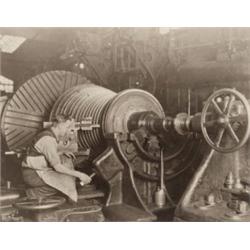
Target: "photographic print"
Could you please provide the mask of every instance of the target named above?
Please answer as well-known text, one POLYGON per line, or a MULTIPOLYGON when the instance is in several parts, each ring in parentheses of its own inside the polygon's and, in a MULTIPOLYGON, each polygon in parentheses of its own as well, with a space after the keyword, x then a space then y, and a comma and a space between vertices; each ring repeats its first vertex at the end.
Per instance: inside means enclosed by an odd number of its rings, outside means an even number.
POLYGON ((0 87, 1 159, 0 222, 151 222, 155 221, 194 222, 215 222, 250 221, 250 170, 249 147, 250 125, 250 70, 250 28, 230 27, 174 27, 53 27, 31 27, 21 28, 1 27, 0 32, 0 87))

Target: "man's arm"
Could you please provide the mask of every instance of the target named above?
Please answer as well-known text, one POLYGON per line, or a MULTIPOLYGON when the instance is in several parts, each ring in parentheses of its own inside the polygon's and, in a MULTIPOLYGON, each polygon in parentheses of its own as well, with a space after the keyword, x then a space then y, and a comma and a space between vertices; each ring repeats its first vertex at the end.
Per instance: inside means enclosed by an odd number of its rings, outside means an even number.
POLYGON ((57 143, 55 139, 49 136, 45 136, 38 141, 35 146, 45 157, 46 159, 49 163, 57 172, 69 175, 78 178, 83 182, 86 184, 90 182, 91 178, 87 175, 78 171, 71 169, 68 168, 62 164, 61 163, 60 157, 57 151, 57 143))
POLYGON ((87 175, 78 171, 69 169, 62 164, 60 163, 53 166, 53 168, 58 172, 72 176, 73 176, 80 179, 80 180, 86 184, 90 182, 91 180, 91 178, 87 175))

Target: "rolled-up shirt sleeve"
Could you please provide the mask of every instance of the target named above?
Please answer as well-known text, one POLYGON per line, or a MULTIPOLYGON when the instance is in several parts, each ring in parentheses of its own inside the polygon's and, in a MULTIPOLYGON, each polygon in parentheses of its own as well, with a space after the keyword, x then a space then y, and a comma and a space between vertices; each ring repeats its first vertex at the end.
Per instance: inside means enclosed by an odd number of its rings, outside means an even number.
POLYGON ((56 139, 50 136, 44 136, 35 144, 35 148, 45 157, 48 162, 50 166, 54 167, 56 165, 61 163, 59 153, 58 155, 57 148, 58 145, 56 139))

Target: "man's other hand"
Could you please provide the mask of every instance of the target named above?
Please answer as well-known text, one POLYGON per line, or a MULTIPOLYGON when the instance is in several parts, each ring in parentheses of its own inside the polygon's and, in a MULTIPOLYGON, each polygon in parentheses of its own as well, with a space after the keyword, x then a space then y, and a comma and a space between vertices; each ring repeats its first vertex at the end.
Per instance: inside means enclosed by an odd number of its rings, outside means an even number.
POLYGON ((64 152, 63 154, 67 157, 72 159, 72 160, 76 159, 75 155, 71 152, 64 152))

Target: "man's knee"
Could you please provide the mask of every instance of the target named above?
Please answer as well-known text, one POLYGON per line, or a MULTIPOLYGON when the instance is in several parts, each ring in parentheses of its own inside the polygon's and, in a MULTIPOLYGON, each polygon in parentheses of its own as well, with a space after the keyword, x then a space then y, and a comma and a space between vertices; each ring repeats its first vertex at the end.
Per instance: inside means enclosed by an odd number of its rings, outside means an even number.
POLYGON ((27 185, 26 192, 27 197, 31 199, 34 198, 41 198, 51 196, 57 194, 58 191, 52 187, 46 184, 38 175, 35 170, 26 168, 28 169, 23 169, 23 175, 25 184, 27 185))
POLYGON ((51 187, 47 185, 43 185, 45 186, 29 188, 26 189, 26 193, 27 197, 31 199, 34 198, 38 199, 39 198, 43 198, 47 197, 52 196, 58 193, 58 191, 52 187, 51 187))
POLYGON ((38 175, 35 170, 28 168, 23 168, 22 172, 23 176, 23 179, 26 185, 30 187, 37 187, 44 186, 45 184, 45 183, 38 175))

